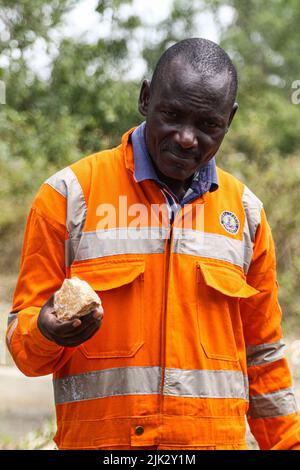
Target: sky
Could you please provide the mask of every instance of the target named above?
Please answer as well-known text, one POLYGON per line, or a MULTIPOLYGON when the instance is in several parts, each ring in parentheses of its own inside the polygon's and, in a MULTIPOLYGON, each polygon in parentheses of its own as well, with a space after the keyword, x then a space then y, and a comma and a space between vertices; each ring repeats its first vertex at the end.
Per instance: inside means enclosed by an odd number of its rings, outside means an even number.
MULTIPOLYGON (((93 37, 92 31, 99 29, 99 20, 95 12, 95 8, 99 0, 80 0, 74 10, 68 14, 66 27, 64 32, 79 35, 88 31, 87 37, 93 37)), ((133 8, 136 14, 154 23, 166 17, 169 13, 172 0, 133 0, 133 8)), ((126 5, 124 8, 124 12, 130 10, 126 5)))
MULTIPOLYGON (((67 18, 67 23, 64 29, 66 34, 74 34, 77 36, 87 32, 87 37, 92 38, 98 34, 94 32, 99 30, 99 20, 94 10, 99 0, 79 0, 73 11, 68 14, 67 18)), ((133 9, 136 14, 146 20, 149 24, 154 23, 154 24, 166 18, 169 13, 173 0, 133 0, 133 9)), ((205 15, 200 22, 199 27, 202 36, 216 41, 218 37, 217 31, 211 17, 209 15, 205 15)), ((231 17, 230 8, 223 8, 224 21, 231 17)), ((132 11, 132 8, 124 5, 124 14, 128 11, 132 11)))
MULTIPOLYGON (((54 46, 49 56, 46 50, 46 44, 41 40, 37 41, 34 47, 27 54, 27 60, 30 64, 31 68, 42 77, 46 78, 50 75, 51 67, 51 58, 57 54, 59 41, 63 37, 83 38, 81 39, 88 42, 94 42, 100 37, 106 37, 111 34, 109 21, 100 21, 99 14, 94 10, 99 0, 79 0, 73 10, 66 15, 64 25, 58 30, 54 31, 52 35, 58 47, 54 46)), ((134 13, 138 15, 150 25, 155 24, 167 17, 173 0, 133 0, 133 7, 134 13)), ((218 33, 210 14, 203 14, 199 16, 199 36, 218 42, 218 33)), ((129 73, 127 78, 132 79, 141 77, 145 69, 145 62, 141 59, 135 58, 133 62, 134 66, 129 73)), ((233 16, 233 11, 228 7, 223 7, 221 14, 223 23, 225 24, 230 22, 233 16)), ((139 50, 142 40, 132 45, 132 56, 136 58, 139 54, 139 50)), ((123 8, 124 17, 133 9, 125 4, 123 8)), ((157 33, 152 28, 152 35, 157 33)), ((147 34, 144 30, 141 34, 147 34)))

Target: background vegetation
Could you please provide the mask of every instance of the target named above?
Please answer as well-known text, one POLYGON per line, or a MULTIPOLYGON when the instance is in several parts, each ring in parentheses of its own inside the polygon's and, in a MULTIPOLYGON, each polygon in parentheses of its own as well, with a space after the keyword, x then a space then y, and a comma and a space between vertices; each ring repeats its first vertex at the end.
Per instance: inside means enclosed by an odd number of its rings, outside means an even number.
POLYGON ((68 12, 78 3, 73 0, 0 0, 0 79, 6 83, 6 105, 0 105, 0 169, 1 175, 0 198, 0 268, 4 273, 17 271, 23 227, 32 198, 42 181, 56 170, 89 153, 118 143, 122 132, 141 121, 136 105, 141 78, 131 79, 131 72, 138 58, 145 62, 145 74, 150 77, 153 66, 162 51, 176 41, 189 36, 201 36, 199 14, 207 13, 218 27, 219 42, 230 54, 238 69, 240 79, 239 98, 240 110, 219 156, 219 164, 241 178, 264 202, 277 246, 279 280, 281 285, 281 301, 289 329, 294 331, 300 323, 300 290, 298 286, 300 270, 300 196, 299 192, 300 170, 300 105, 291 104, 292 83, 300 77, 300 43, 299 39, 300 7, 298 0, 173 0, 169 16, 155 25, 142 16, 135 15, 131 0, 99 0, 94 14, 98 18, 99 32, 94 42, 58 34, 68 12), (46 77, 32 69, 30 57, 32 49, 37 43, 42 44, 49 55, 49 72, 46 77), (101 34, 104 23, 109 33, 101 34))

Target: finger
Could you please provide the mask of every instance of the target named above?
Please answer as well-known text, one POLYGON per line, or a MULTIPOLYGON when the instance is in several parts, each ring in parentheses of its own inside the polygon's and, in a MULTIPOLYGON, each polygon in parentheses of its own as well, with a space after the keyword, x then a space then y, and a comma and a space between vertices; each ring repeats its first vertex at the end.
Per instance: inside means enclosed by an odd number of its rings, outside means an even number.
MULTIPOLYGON (((76 319, 72 321, 72 325, 73 329, 75 328, 78 330, 83 331, 81 330, 86 328, 85 327, 89 325, 94 324, 95 321, 102 321, 103 317, 103 310, 97 310, 99 311, 94 311, 89 314, 82 317, 76 319)), ((74 332, 70 330, 70 335, 74 332)), ((66 332, 66 334, 69 334, 69 332, 66 332)))
POLYGON ((99 309, 94 318, 94 311, 87 315, 80 318, 67 321, 62 321, 57 319, 55 315, 47 315, 47 329, 51 335, 55 338, 56 343, 59 338, 61 339, 69 337, 74 337, 74 330, 76 330, 75 334, 81 334, 81 332, 85 330, 87 326, 94 324, 103 318, 103 309, 99 309))
POLYGON ((103 317, 104 313, 104 310, 101 304, 100 306, 95 309, 91 312, 94 318, 98 318, 103 317))
POLYGON ((87 341, 91 338, 96 334, 98 330, 100 325, 98 327, 91 329, 87 329, 87 330, 83 336, 80 336, 80 338, 78 338, 78 343, 76 342, 77 345, 79 345, 87 341))
POLYGON ((79 321, 82 323, 88 323, 93 321, 93 319, 99 319, 103 317, 104 311, 101 305, 99 307, 95 309, 89 313, 80 317, 81 318, 76 318, 75 320, 71 320, 68 322, 64 322, 65 325, 71 324, 72 322, 73 327, 79 326, 80 325, 79 321))
POLYGON ((82 324, 92 324, 95 319, 98 320, 102 320, 104 312, 103 308, 101 307, 99 308, 94 310, 87 315, 84 316, 79 319, 74 320, 72 326, 75 328, 79 327, 82 324))
POLYGON ((81 322, 81 323, 78 327, 74 327, 69 332, 65 332, 62 336, 59 332, 58 335, 62 338, 69 339, 76 338, 81 336, 90 328, 99 328, 102 322, 102 317, 99 319, 92 318, 89 322, 81 322))
POLYGON ((100 322, 98 322, 98 324, 88 327, 82 334, 67 338, 57 338, 57 344, 59 344, 68 347, 75 347, 81 344, 91 338, 98 330, 100 326, 100 322))
POLYGON ((73 335, 74 333, 74 328, 78 328, 79 327, 84 323, 90 323, 94 320, 91 315, 88 319, 83 320, 83 317, 65 321, 58 320, 56 317, 52 317, 51 324, 52 327, 55 335, 62 337, 63 337, 70 334, 73 335))
POLYGON ((40 318, 44 318, 40 322, 40 328, 43 334, 49 339, 56 342, 58 345, 64 345, 59 341, 63 339, 65 334, 68 329, 74 331, 74 327, 70 326, 65 329, 66 327, 63 322, 57 319, 55 315, 49 314, 45 314, 40 318))

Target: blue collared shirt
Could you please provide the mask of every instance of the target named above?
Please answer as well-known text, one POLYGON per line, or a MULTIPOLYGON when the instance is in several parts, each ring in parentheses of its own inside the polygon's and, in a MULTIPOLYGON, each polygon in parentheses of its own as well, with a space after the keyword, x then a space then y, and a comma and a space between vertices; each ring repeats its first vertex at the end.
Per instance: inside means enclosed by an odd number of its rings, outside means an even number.
POLYGON ((179 201, 166 184, 159 179, 146 146, 144 134, 145 122, 139 125, 132 134, 131 139, 133 147, 134 160, 135 164, 134 175, 135 181, 140 182, 149 179, 154 180, 161 188, 166 198, 171 210, 171 219, 173 219, 180 207, 198 198, 208 191, 213 192, 218 188, 218 180, 215 159, 210 160, 209 163, 196 172, 190 186, 181 200, 179 201))

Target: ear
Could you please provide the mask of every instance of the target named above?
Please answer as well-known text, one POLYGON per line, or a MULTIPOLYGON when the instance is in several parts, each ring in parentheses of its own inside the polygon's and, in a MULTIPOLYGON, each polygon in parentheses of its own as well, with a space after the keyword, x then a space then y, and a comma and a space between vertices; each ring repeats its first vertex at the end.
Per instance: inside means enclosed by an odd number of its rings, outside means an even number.
POLYGON ((150 83, 148 80, 144 80, 141 87, 138 103, 138 108, 140 113, 144 116, 146 116, 148 112, 149 103, 150 99, 150 83))
POLYGON ((229 128, 237 111, 239 107, 238 103, 236 102, 235 102, 232 108, 228 122, 227 128, 227 132, 229 128))

